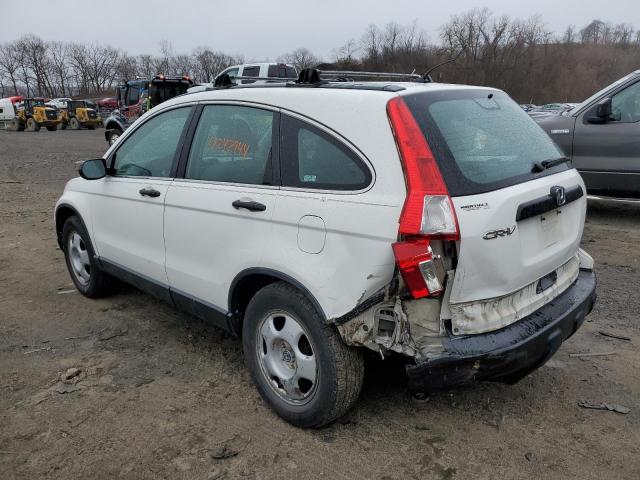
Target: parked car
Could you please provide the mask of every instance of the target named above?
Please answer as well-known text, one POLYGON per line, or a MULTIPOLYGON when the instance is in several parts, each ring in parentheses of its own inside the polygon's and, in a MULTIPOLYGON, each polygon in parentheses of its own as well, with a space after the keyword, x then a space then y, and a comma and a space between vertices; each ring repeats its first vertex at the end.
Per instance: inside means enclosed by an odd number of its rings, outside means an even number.
POLYGON ((67 102, 71 101, 73 99, 69 98, 68 98, 64 97, 66 98, 56 98, 52 99, 45 103, 48 107, 49 106, 53 107, 57 109, 63 109, 67 108, 67 102))
POLYGON ((538 118, 548 116, 556 115, 560 115, 573 109, 577 104, 575 103, 551 103, 540 106, 534 106, 527 111, 532 118, 538 118))
POLYGON ((405 355, 411 391, 422 394, 479 380, 516 381, 547 361, 581 325, 596 299, 593 260, 580 246, 586 207, 583 181, 546 134, 503 92, 497 89, 412 82, 318 82, 315 70, 294 84, 239 86, 180 96, 161 104, 135 122, 100 159, 85 161, 79 177, 69 181, 55 208, 56 232, 73 282, 81 293, 91 298, 106 294, 111 277, 122 279, 241 337, 247 364, 260 394, 281 417, 298 426, 319 427, 343 415, 358 398, 363 378, 363 348, 382 356, 405 355))
POLYGON ((589 193, 597 195, 631 198, 640 198, 640 70, 637 70, 601 90, 570 111, 566 115, 535 119, 542 128, 547 132, 582 175, 589 193))
POLYGON ((98 99, 96 102, 99 110, 113 110, 118 108, 118 99, 114 97, 106 97, 108 98, 98 99))
POLYGON ((526 112, 528 112, 532 110, 533 109, 537 108, 537 106, 533 104, 521 104, 520 107, 526 112))
MULTIPOLYGON (((233 80, 237 77, 253 77, 262 78, 262 80, 241 79, 237 80, 237 84, 268 83, 271 81, 263 78, 272 78, 276 81, 282 81, 282 79, 295 80, 299 74, 293 65, 281 63, 251 63, 231 66, 219 73, 216 77, 216 79, 226 74, 233 80)), ((189 93, 195 93, 203 91, 214 86, 215 79, 210 83, 206 83, 195 85, 188 90, 189 93)))

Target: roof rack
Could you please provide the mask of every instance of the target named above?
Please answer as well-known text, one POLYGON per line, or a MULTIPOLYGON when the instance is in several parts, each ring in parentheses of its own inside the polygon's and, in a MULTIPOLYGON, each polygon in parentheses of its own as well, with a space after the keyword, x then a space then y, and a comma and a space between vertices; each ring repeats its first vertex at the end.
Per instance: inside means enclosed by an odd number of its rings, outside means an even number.
POLYGON ((297 83, 300 84, 317 84, 331 80, 340 82, 351 81, 355 78, 368 78, 403 79, 423 83, 432 82, 431 76, 425 75, 421 75, 414 72, 410 73, 386 72, 357 71, 345 70, 323 70, 310 68, 301 70, 297 83))
POLYGON ((387 79, 397 79, 401 81, 410 81, 420 83, 430 83, 433 79, 428 75, 422 75, 415 73, 379 72, 340 70, 323 70, 312 68, 301 69, 297 79, 273 77, 263 77, 241 76, 231 77, 227 74, 223 74, 216 78, 212 87, 207 87, 206 90, 213 90, 235 88, 249 88, 255 86, 270 86, 275 87, 279 86, 292 87, 326 87, 383 90, 394 91, 403 90, 404 87, 397 85, 389 85, 375 86, 358 84, 354 83, 354 79, 370 78, 387 79), (259 85, 254 85, 254 81, 265 81, 259 85), (235 83, 238 81, 249 81, 245 83, 235 83))

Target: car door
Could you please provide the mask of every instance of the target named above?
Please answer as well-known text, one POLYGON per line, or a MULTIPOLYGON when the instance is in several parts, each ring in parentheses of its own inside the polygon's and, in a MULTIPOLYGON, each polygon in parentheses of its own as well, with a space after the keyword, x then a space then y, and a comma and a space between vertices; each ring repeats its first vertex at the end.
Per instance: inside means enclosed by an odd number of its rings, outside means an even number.
POLYGON ((588 190, 592 193, 616 196, 640 196, 640 80, 623 88, 612 96, 612 116, 603 123, 592 123, 588 120, 595 116, 596 104, 578 116, 575 128, 573 152, 573 162, 584 178, 588 190))
POLYGON ((98 253, 102 261, 110 267, 133 274, 160 286, 167 286, 167 279, 165 269, 165 248, 163 234, 163 218, 165 197, 175 170, 175 161, 179 152, 192 107, 188 106, 163 111, 149 118, 126 137, 107 160, 109 175, 99 181, 91 201, 93 233, 98 253))
POLYGON ((201 107, 202 111, 188 151, 183 154, 180 167, 180 178, 174 180, 168 190, 165 211, 166 270, 174 301, 192 310, 194 303, 225 314, 227 308, 229 287, 235 276, 243 270, 260 266, 265 239, 271 234, 271 217, 278 188, 273 181, 273 155, 277 154, 277 120, 279 113, 275 110, 245 105, 223 104, 208 104, 201 107))
MULTIPOLYGON (((320 124, 289 112, 281 114, 279 168, 281 176, 281 186, 273 218, 273 235, 266 238, 264 268, 279 271, 303 285, 318 301, 328 319, 343 314, 354 307, 354 299, 366 300, 390 282, 395 266, 391 245, 397 238, 397 222, 402 205, 388 205, 384 194, 370 191, 374 178, 373 169, 360 152, 345 139, 320 124)), ((380 134, 376 127, 370 128, 373 136, 380 134)), ((387 132, 388 124, 381 122, 387 132)))

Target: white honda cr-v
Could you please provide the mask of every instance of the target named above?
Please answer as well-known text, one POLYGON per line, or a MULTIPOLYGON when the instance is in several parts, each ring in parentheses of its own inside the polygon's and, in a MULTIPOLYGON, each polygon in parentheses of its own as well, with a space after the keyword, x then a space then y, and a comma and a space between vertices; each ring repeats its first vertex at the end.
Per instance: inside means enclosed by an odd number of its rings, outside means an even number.
POLYGON ((89 298, 104 294, 115 276, 242 337, 247 365, 262 396, 281 417, 298 426, 322 426, 344 414, 359 396, 363 377, 363 349, 406 356, 411 391, 424 394, 477 380, 514 382, 544 363, 577 330, 594 304, 596 282, 591 257, 579 248, 587 206, 583 181, 548 137, 505 93, 497 89, 415 82, 329 82, 316 79, 312 82, 231 87, 181 96, 160 105, 141 117, 101 158, 84 162, 79 177, 69 181, 55 211, 57 235, 75 286, 89 298))

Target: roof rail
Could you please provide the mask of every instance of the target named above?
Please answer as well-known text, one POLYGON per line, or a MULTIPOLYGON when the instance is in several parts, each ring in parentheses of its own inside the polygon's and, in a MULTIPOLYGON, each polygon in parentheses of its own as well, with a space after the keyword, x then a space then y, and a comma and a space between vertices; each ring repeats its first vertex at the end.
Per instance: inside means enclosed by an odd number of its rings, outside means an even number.
POLYGON ((337 81, 349 81, 353 78, 365 78, 369 77, 391 79, 391 78, 400 79, 406 79, 417 82, 424 83, 432 81, 430 77, 418 74, 414 72, 410 73, 384 72, 357 71, 341 70, 323 70, 309 68, 301 70, 297 83, 302 84, 319 84, 330 80, 337 81))

